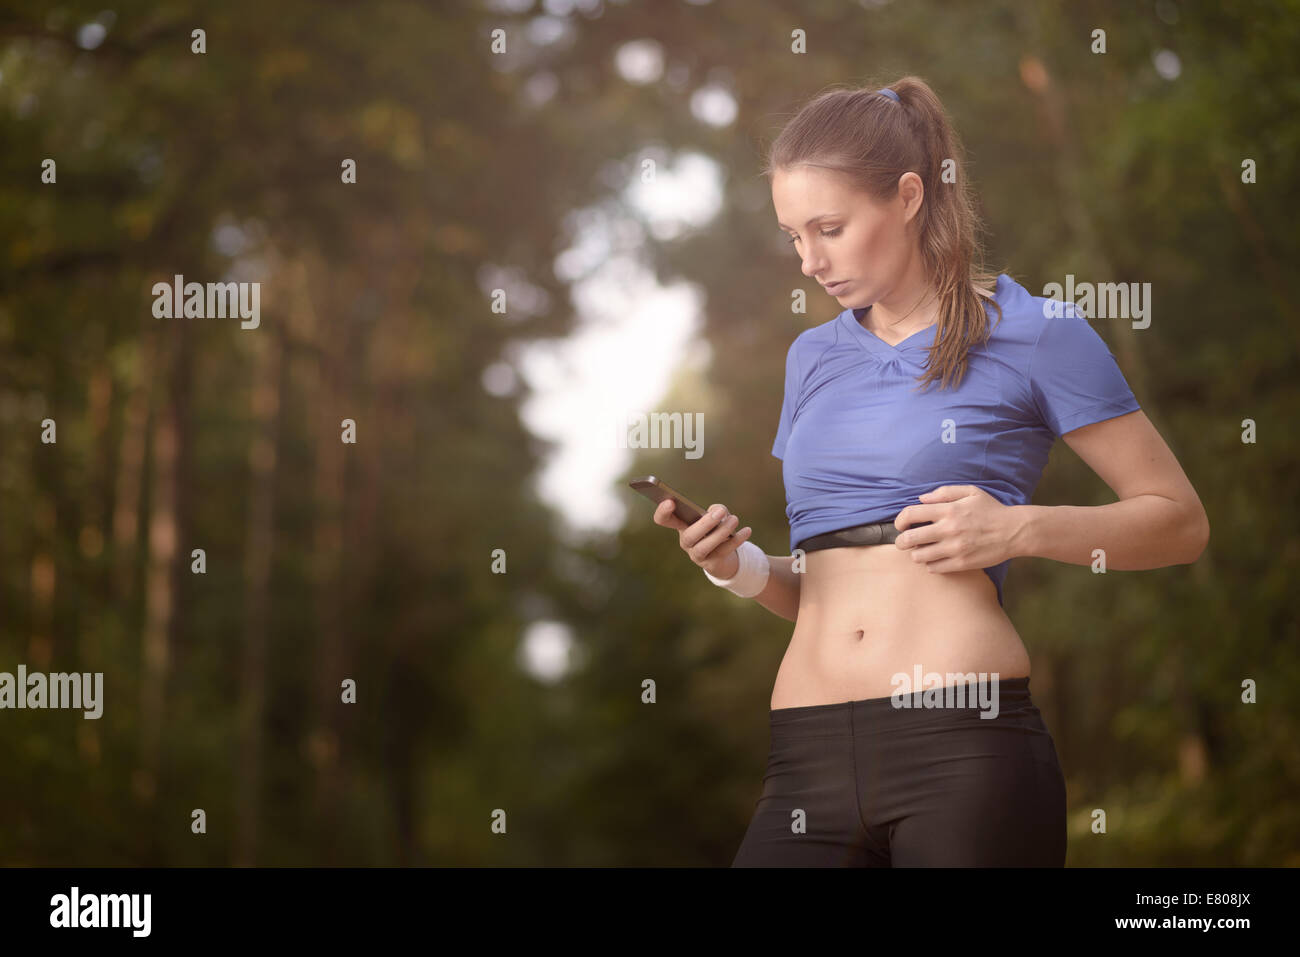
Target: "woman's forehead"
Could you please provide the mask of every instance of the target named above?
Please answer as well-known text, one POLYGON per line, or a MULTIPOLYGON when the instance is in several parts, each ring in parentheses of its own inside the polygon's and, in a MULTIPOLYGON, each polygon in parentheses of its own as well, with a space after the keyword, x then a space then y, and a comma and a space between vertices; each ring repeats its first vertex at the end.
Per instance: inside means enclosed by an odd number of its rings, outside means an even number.
POLYGON ((800 228, 819 218, 847 214, 870 200, 867 196, 851 188, 839 178, 826 175, 823 171, 812 169, 800 169, 774 174, 772 182, 772 195, 779 225, 789 228, 800 228))

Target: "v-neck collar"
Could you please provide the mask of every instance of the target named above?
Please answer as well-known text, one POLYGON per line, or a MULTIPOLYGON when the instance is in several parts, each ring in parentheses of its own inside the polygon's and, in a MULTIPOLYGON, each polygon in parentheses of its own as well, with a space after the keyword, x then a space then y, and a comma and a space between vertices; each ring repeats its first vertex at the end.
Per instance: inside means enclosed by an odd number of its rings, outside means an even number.
POLYGON ((850 330, 858 341, 870 352, 888 358, 917 349, 927 348, 931 345, 938 326, 936 322, 913 333, 893 346, 865 328, 858 320, 860 314, 865 315, 870 306, 859 311, 853 308, 847 309, 840 314, 839 318, 850 330))

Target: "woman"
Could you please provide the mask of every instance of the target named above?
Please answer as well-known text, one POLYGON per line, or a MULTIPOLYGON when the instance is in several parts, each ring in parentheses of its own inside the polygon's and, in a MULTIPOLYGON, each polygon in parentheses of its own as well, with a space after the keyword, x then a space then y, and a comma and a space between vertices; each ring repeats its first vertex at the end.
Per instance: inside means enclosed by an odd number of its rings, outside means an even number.
POLYGON ((778 221, 801 258, 803 273, 827 287, 845 311, 797 336, 787 355, 785 397, 772 454, 783 459, 792 555, 764 556, 722 504, 688 527, 662 502, 654 521, 678 530, 680 545, 710 579, 796 623, 771 698, 771 748, 761 796, 732 866, 1063 866, 1066 851, 1065 784, 1051 735, 1029 694, 1030 656, 1002 606, 1002 583, 1011 557, 1039 556, 1077 565, 1127 570, 1194 562, 1209 540, 1205 510, 1173 455, 1145 416, 1102 339, 1070 305, 1056 311, 1004 274, 993 276, 975 267, 977 217, 963 175, 960 143, 932 89, 920 78, 906 77, 886 89, 833 90, 808 103, 774 141, 767 169, 778 221), (1027 504, 1058 435, 1115 491, 1121 501, 1101 507, 1042 507, 1027 504))

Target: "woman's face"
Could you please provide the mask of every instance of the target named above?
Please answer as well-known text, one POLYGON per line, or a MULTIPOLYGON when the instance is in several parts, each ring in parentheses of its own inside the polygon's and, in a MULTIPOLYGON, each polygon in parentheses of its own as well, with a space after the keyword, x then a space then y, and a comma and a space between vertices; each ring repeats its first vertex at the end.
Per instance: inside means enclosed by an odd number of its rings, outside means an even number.
POLYGON ((840 178, 819 168, 804 167, 774 172, 771 185, 778 224, 790 236, 804 274, 826 286, 843 283, 827 291, 848 308, 866 307, 886 297, 906 270, 913 238, 908 228, 919 208, 923 187, 914 172, 902 175, 899 192, 892 200, 880 204, 863 192, 849 189, 840 178))

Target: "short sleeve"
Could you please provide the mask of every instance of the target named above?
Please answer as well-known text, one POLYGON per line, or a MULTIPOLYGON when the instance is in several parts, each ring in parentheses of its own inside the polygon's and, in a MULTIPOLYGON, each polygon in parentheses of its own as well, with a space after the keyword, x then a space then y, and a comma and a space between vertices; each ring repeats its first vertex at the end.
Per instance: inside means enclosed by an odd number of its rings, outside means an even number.
POLYGON ((1058 437, 1077 428, 1139 410, 1140 406, 1107 345, 1086 319, 1076 313, 1047 319, 1031 355, 1028 375, 1031 394, 1043 423, 1058 437))
POLYGON ((787 354, 783 402, 777 431, 772 450, 772 455, 783 460, 801 385, 801 377, 797 355, 798 339, 791 344, 787 354))

